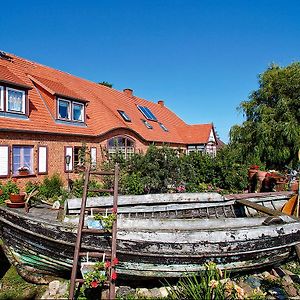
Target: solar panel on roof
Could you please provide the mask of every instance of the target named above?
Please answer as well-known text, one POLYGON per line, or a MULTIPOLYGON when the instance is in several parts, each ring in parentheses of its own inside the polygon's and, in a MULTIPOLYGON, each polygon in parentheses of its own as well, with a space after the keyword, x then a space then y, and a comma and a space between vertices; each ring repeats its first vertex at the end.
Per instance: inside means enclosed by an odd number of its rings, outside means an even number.
POLYGON ((148 107, 137 105, 138 108, 142 113, 148 120, 157 121, 157 118, 155 116, 148 107))

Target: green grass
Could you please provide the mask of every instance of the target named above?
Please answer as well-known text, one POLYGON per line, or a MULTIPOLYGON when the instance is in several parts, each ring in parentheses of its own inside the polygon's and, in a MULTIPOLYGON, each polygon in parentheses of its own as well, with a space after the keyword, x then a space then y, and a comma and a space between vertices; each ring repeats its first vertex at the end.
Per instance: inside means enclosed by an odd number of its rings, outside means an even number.
POLYGON ((11 266, 4 276, 0 281, 1 288, 0 291, 0 300, 21 300, 34 299, 38 293, 40 295, 48 286, 43 286, 27 283, 23 278, 19 276, 15 267, 11 266))

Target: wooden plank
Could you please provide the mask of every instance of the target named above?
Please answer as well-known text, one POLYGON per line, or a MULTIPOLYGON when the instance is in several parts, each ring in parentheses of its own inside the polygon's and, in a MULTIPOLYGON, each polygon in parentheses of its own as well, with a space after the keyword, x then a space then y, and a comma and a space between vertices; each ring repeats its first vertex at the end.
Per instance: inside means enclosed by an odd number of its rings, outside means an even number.
POLYGON ((250 201, 245 199, 239 199, 241 200, 236 200, 236 203, 239 204, 252 208, 260 212, 262 212, 268 215, 276 216, 280 216, 287 215, 279 211, 266 207, 256 203, 250 201))
MULTIPOLYGON (((118 197, 118 206, 135 205, 139 205, 143 204, 148 205, 174 203, 197 203, 202 202, 206 203, 217 202, 224 202, 224 197, 217 193, 175 193, 173 194, 158 194, 136 195, 124 195, 118 197)), ((113 196, 104 196, 100 197, 88 197, 87 202, 87 207, 108 206, 112 206, 113 200, 113 196)), ((68 209, 77 209, 81 207, 82 198, 75 198, 71 199, 67 199, 68 209)))

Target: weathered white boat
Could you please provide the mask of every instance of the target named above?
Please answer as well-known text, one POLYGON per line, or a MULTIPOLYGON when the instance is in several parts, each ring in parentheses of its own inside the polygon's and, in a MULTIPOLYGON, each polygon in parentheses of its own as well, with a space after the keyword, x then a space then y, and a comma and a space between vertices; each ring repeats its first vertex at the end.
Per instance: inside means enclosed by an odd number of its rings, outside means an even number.
MULTIPOLYGON (((120 262, 117 269, 119 275, 128 278, 178 277, 186 272, 198 272, 206 262, 213 261, 221 268, 238 271, 263 267, 277 264, 290 257, 294 251, 294 246, 300 243, 300 220, 276 212, 274 209, 280 209, 290 196, 290 193, 275 193, 232 195, 225 198, 217 194, 181 194, 134 196, 119 196, 117 254, 120 262), (249 203, 262 205, 263 213, 249 207, 249 203), (236 201, 245 197, 249 202, 246 206, 236 201), (277 216, 269 220, 266 212, 277 216)), ((57 212, 42 206, 32 208, 27 215, 23 210, 0 207, 0 231, 5 252, 10 261, 15 264, 20 274, 28 280, 35 282, 47 282, 50 275, 69 277, 72 264, 77 227, 72 223, 76 223, 76 212, 80 206, 80 199, 73 199, 68 201, 65 209, 66 215, 63 222, 56 219, 57 212)), ((110 242, 109 236, 91 236, 86 234, 83 239, 83 247, 85 251, 108 251, 110 242)), ((112 198, 108 197, 101 197, 97 199, 88 199, 87 206, 110 206, 112 198)))

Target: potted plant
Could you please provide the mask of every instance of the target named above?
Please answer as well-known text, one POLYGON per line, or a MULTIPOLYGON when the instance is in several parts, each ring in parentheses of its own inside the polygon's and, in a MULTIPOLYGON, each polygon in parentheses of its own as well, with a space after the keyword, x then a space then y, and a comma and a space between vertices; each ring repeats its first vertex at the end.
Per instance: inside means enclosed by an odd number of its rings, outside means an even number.
POLYGON ((13 203, 21 203, 25 202, 25 193, 20 193, 20 190, 17 184, 17 179, 15 178, 14 177, 13 181, 8 181, 6 185, 6 191, 9 196, 9 200, 13 203))
POLYGON ((18 173, 20 176, 24 176, 29 175, 29 168, 25 166, 21 166, 23 167, 18 168, 18 173))
POLYGON ((88 261, 88 255, 87 257, 87 261, 81 263, 81 270, 82 276, 84 280, 84 289, 95 288, 101 287, 102 286, 104 282, 108 280, 108 274, 111 273, 111 280, 114 281, 117 279, 117 274, 115 270, 113 271, 110 269, 112 268, 114 269, 115 267, 119 262, 118 258, 114 258, 111 262, 107 260, 105 262, 105 256, 103 257, 103 261, 93 262, 88 261))
POLYGON ((114 210, 110 213, 109 214, 107 210, 106 211, 105 215, 99 214, 94 215, 94 220, 99 221, 100 221, 102 225, 104 230, 111 231, 112 229, 114 221, 118 218, 117 217, 116 212, 114 210))

